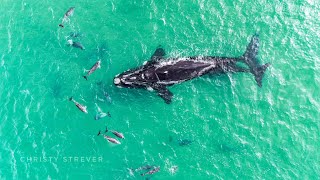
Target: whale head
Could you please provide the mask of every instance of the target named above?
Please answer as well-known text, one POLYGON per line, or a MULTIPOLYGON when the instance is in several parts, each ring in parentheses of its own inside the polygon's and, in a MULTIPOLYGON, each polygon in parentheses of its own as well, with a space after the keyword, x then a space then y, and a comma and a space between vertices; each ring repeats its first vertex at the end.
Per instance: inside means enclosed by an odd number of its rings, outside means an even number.
POLYGON ((143 73, 139 73, 138 71, 126 71, 125 73, 119 74, 114 77, 114 83, 117 87, 132 88, 140 88, 145 87, 145 84, 144 77, 143 73))

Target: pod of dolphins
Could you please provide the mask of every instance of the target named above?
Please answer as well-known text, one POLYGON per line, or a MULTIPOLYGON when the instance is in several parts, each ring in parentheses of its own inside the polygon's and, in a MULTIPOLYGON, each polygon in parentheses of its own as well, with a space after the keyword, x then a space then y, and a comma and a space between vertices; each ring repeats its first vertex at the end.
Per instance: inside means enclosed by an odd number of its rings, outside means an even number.
MULTIPOLYGON (((114 83, 117 87, 134 88, 141 88, 154 91, 168 104, 172 103, 173 94, 167 87, 184 82, 207 74, 235 73, 236 72, 249 72, 253 75, 258 86, 262 88, 262 79, 266 70, 270 65, 270 63, 262 64, 261 66, 257 60, 259 45, 259 36, 255 34, 248 45, 244 54, 240 56, 236 57, 204 56, 195 56, 175 58, 164 58, 165 54, 165 51, 160 45, 156 50, 149 60, 145 62, 142 66, 128 70, 114 77, 114 83), (246 68, 237 64, 239 62, 244 63, 249 68, 246 68)), ((115 136, 120 139, 124 139, 124 134, 114 130, 108 130, 107 127, 103 134, 100 129, 97 136, 102 135, 109 142, 115 144, 120 144, 122 143, 118 140, 105 134, 110 131, 115 136)), ((143 171, 140 176, 151 175, 161 170, 159 166, 153 166, 147 165, 136 169, 129 169, 132 171, 130 172, 143 171)), ((70 21, 70 17, 74 14, 75 7, 70 7, 64 15, 59 27, 63 28, 65 27, 65 23, 70 21)), ((90 75, 102 66, 100 58, 83 77, 87 80, 90 75)), ((85 51, 85 47, 80 42, 76 42, 70 39, 67 43, 71 46, 85 51)), ((71 97, 69 100, 73 102, 79 110, 85 113, 88 113, 86 106, 80 104, 71 97)), ((107 116, 111 117, 110 113, 104 113, 98 106, 98 113, 94 118, 97 120, 107 116)), ((193 142, 189 140, 179 140, 179 146, 185 146, 190 144, 193 142)), ((82 36, 78 33, 70 33, 70 37, 77 37, 82 36)), ((178 167, 174 165, 173 170, 175 171, 178 167)), ((111 101, 109 94, 105 95, 111 101)))

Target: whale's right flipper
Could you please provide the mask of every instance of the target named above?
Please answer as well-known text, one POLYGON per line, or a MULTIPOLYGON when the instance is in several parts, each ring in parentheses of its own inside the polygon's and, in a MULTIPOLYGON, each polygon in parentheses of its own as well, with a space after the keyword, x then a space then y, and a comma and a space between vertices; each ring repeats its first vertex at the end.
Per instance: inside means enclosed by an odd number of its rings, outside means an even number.
POLYGON ((166 102, 164 103, 170 104, 173 96, 172 92, 169 91, 166 86, 162 85, 153 85, 152 87, 156 92, 157 90, 158 96, 159 96, 166 102))

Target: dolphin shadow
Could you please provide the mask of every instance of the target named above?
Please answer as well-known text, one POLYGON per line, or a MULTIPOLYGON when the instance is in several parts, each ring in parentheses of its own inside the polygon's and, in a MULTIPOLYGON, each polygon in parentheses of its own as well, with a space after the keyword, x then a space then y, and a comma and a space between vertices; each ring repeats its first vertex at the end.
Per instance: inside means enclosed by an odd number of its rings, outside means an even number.
POLYGON ((64 92, 64 88, 63 88, 64 86, 63 81, 59 78, 58 78, 48 87, 50 87, 51 93, 54 98, 59 99, 63 98, 65 94, 64 92))
POLYGON ((169 142, 172 143, 172 142, 182 147, 185 146, 187 146, 193 143, 195 141, 188 139, 181 139, 173 140, 173 137, 171 136, 169 136, 169 142))

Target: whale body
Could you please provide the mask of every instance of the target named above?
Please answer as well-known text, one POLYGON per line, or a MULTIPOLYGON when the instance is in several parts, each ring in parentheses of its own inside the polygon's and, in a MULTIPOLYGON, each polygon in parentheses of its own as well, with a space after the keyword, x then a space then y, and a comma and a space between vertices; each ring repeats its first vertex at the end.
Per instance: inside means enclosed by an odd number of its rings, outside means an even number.
POLYGON ((262 79, 265 71, 270 64, 268 63, 260 65, 256 57, 258 53, 259 45, 259 39, 258 35, 253 35, 245 53, 241 57, 236 57, 203 56, 197 56, 178 58, 164 58, 165 52, 161 46, 156 49, 150 60, 146 62, 140 67, 128 70, 114 77, 114 84, 119 87, 132 88, 143 88, 156 91, 160 97, 164 99, 167 104, 171 103, 173 95, 166 87, 186 81, 208 74, 214 74, 230 72, 249 72, 253 74, 258 85, 260 88, 262 85, 262 79), (238 62, 244 62, 249 68, 245 68, 236 64, 238 62))

